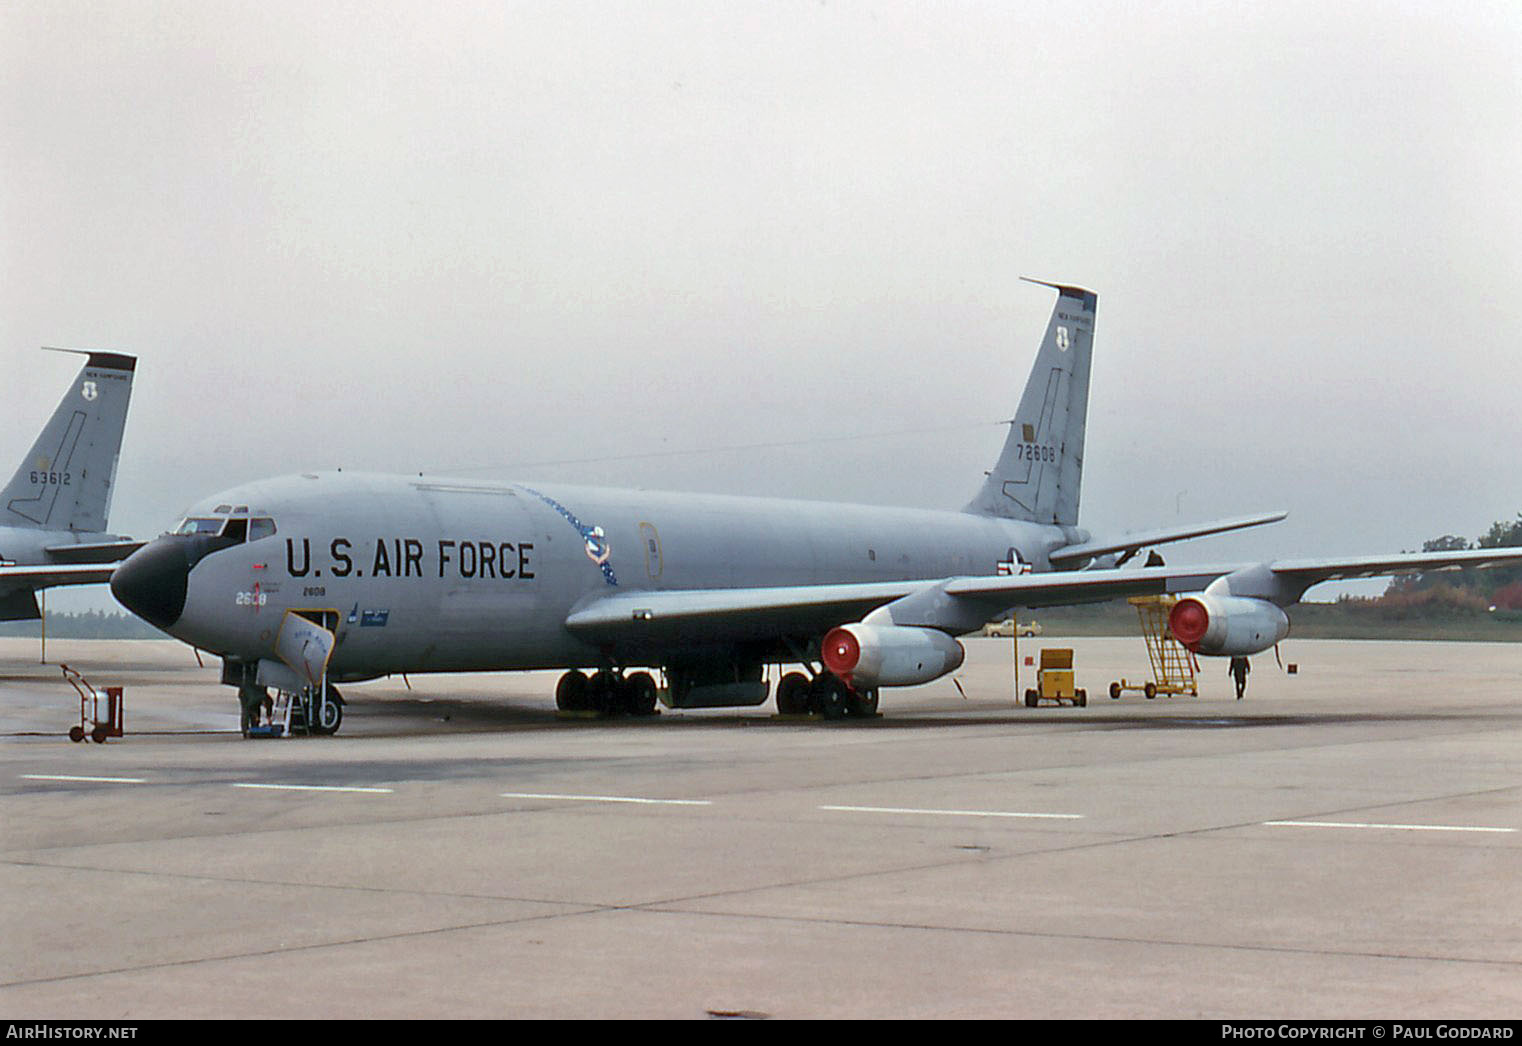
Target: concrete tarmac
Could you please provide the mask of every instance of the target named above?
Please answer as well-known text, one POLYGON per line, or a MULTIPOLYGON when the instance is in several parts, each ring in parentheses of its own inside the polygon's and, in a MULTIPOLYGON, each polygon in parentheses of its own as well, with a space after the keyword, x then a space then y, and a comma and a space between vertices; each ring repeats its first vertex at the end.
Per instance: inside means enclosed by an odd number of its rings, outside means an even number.
POLYGON ((958 679, 883 694, 880 719, 836 724, 774 717, 768 706, 603 722, 556 717, 551 672, 401 679, 346 686, 345 725, 337 737, 244 741, 233 691, 176 642, 48 642, 49 661, 73 664, 98 686, 126 687, 126 738, 70 744, 79 700, 31 640, 0 639, 0 1009, 9 1019, 293 1018, 984 1017, 1287 1019, 1514 1019, 1522 1009, 1522 644, 1286 641, 1283 672, 1271 653, 1254 658, 1247 699, 1236 702, 1224 661, 1204 660, 1200 697, 1108 699, 1109 681, 1148 675, 1140 639, 1021 639, 1020 653, 1071 645, 1088 708, 1017 705, 1009 640, 973 640, 958 679))

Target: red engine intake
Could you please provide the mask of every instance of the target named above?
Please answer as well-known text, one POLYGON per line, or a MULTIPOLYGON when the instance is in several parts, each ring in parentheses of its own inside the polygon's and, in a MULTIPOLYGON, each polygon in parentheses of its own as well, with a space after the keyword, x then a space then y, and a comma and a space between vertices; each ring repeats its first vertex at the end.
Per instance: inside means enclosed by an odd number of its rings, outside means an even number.
POLYGON ((1178 601, 1169 613, 1168 626, 1173 636, 1188 649, 1195 650, 1206 635, 1210 625, 1210 613, 1200 600, 1193 598, 1186 598, 1178 601))
POLYGON ((821 657, 826 669, 851 686, 852 674, 860 662, 861 654, 860 642, 850 630, 840 627, 836 627, 826 634, 822 642, 821 657))

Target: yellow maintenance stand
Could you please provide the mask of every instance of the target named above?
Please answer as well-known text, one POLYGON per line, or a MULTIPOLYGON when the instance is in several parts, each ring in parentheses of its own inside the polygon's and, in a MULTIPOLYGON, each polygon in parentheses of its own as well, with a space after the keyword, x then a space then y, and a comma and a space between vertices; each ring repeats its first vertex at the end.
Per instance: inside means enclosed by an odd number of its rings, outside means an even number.
POLYGON ((1131 597, 1128 602, 1137 608, 1143 636, 1151 663, 1153 679, 1144 683, 1133 684, 1124 678, 1110 685, 1109 694, 1112 699, 1118 699, 1123 692, 1140 691, 1149 701, 1161 693, 1169 697, 1183 694, 1198 696, 1194 656, 1173 637, 1168 627, 1168 616, 1178 597, 1170 595, 1131 597))

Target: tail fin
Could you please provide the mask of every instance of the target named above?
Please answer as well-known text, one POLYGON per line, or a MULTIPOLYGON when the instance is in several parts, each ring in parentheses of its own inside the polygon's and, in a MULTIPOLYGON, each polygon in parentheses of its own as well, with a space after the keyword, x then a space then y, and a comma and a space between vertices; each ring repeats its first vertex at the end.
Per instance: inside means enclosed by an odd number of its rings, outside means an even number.
POLYGON ((999 460, 978 493, 963 511, 975 514, 1070 526, 1076 525, 1078 516, 1093 334, 1098 295, 1080 288, 1027 280, 1059 290, 1059 296, 999 460))
POLYGON ((0 524, 37 529, 105 532, 136 362, 133 356, 93 351, 8 485, 0 493, 0 524))

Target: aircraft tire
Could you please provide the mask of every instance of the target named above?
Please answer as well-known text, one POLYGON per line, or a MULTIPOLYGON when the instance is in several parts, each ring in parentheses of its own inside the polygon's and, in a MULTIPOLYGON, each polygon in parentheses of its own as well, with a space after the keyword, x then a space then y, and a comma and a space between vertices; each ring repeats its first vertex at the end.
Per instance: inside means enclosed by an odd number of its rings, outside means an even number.
POLYGON ((816 679, 811 690, 811 697, 817 700, 820 712, 826 719, 837 720, 846 717, 850 710, 850 692, 842 681, 830 673, 824 673, 816 679))
POLYGON ((869 718, 877 715, 879 692, 876 688, 869 690, 855 693, 850 696, 848 711, 853 717, 869 718))
POLYGON ((588 710, 589 706, 587 696, 589 682, 587 676, 581 671, 573 669, 563 674, 557 684, 555 696, 558 710, 571 712, 588 710))
POLYGON ((778 715, 797 715, 806 714, 809 709, 810 680, 803 673, 792 672, 784 675, 778 683, 775 696, 778 715))
POLYGON ((625 702, 629 715, 638 716, 652 716, 656 713, 657 695, 657 687, 654 679, 649 672, 641 671, 625 678, 624 687, 626 691, 625 702))
MULTIPOLYGON (((320 718, 311 731, 311 733, 324 736, 331 736, 339 731, 343 717, 343 708, 339 692, 330 685, 327 692, 327 699, 316 712, 315 718, 320 718)), ((313 705, 318 704, 314 699, 313 705)))
POLYGON ((587 688, 588 708, 601 715, 617 714, 620 709, 621 688, 618 681, 611 671, 600 670, 592 675, 587 688))

